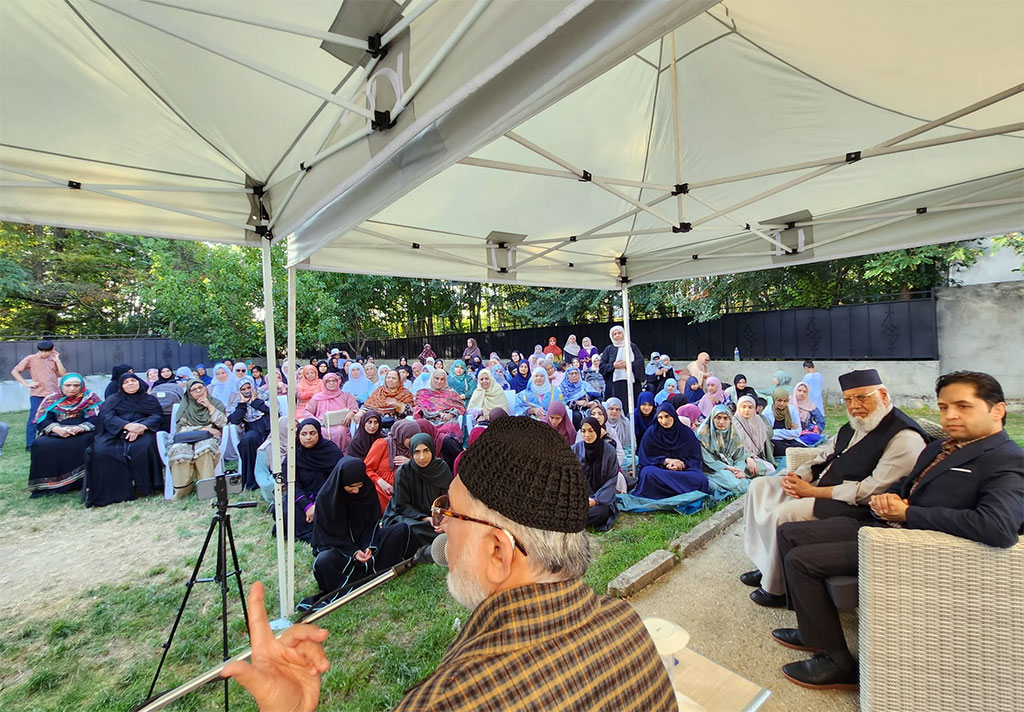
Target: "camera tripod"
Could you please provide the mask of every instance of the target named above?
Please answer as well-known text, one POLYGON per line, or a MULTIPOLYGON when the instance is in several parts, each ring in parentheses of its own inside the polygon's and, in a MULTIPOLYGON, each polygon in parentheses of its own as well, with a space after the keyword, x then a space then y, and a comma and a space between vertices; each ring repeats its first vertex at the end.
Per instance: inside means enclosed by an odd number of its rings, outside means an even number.
MULTIPOLYGON (((230 515, 226 512, 230 508, 246 508, 258 506, 256 502, 228 503, 226 478, 218 475, 215 482, 216 500, 210 505, 216 509, 191 576, 186 584, 186 589, 167 641, 162 645, 163 652, 146 699, 152 698, 156 684, 195 583, 219 583, 221 603, 221 632, 223 660, 229 660, 227 609, 228 577, 233 576, 236 581, 245 624, 249 625, 238 557, 231 526, 230 515), (216 571, 212 578, 199 578, 199 573, 215 530, 217 534, 216 571), (227 552, 229 546, 234 570, 227 571, 227 552)), ((229 711, 228 680, 224 679, 224 711, 229 711)))

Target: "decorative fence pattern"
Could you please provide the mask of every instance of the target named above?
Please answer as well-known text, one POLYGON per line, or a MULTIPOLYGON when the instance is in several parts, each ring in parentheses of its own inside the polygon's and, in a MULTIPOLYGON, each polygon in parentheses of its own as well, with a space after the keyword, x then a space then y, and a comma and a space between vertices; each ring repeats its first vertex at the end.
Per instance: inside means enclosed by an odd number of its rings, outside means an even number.
MULTIPOLYGON (((689 360, 705 350, 716 360, 730 359, 738 346, 742 359, 785 360, 933 360, 938 358, 937 322, 934 296, 919 299, 836 306, 829 309, 812 308, 727 314, 714 321, 690 324, 685 317, 631 321, 632 338, 646 355, 655 350, 670 354, 675 360, 689 360)), ((613 323, 602 322, 572 326, 539 327, 523 329, 367 341, 364 353, 390 359, 417 356, 427 340, 435 351, 445 359, 459 358, 469 336, 476 338, 484 354, 495 350, 506 359, 513 349, 531 353, 535 344, 545 345, 549 336, 556 336, 562 346, 569 334, 576 334, 578 342, 588 335, 600 350, 609 343, 609 331, 613 323)))
MULTIPOLYGON (((109 373, 115 364, 130 363, 137 372, 144 372, 145 368, 169 365, 173 368, 183 365, 193 366, 198 363, 204 363, 209 367, 207 348, 196 344, 182 343, 170 339, 148 338, 52 339, 67 370, 87 375, 109 373)), ((0 341, 0 379, 9 378, 10 372, 24 356, 35 353, 37 340, 0 341)))

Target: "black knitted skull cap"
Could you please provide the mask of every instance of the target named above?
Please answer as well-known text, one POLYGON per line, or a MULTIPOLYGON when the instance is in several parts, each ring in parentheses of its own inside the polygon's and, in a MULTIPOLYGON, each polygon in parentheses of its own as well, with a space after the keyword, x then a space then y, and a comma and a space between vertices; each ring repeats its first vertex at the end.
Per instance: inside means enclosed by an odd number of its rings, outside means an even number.
POLYGON ((548 424, 525 417, 503 417, 492 423, 486 430, 464 453, 459 463, 458 476, 471 494, 491 509, 517 523, 540 530, 572 533, 584 530, 588 514, 588 486, 579 462, 565 440, 548 424))

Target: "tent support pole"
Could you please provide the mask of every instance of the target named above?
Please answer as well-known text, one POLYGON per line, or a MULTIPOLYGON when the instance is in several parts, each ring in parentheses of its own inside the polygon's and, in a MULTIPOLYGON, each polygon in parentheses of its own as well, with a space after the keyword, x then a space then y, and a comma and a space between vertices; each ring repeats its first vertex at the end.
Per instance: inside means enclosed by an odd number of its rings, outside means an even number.
MULTIPOLYGON (((629 417, 632 418, 635 401, 632 365, 633 357, 630 324, 630 310, 628 290, 628 281, 623 281, 621 287, 622 308, 624 336, 626 345, 625 353, 626 357, 628 412, 629 417)), ((630 427, 631 435, 631 469, 632 475, 635 479, 637 475, 636 469, 637 455, 636 433, 634 429, 630 427)), ((620 269, 625 270, 624 266, 620 269)))
MULTIPOLYGON (((675 175, 677 184, 683 184, 683 163, 682 142, 680 120, 680 100, 678 87, 677 60, 675 37, 675 30, 669 33, 671 56, 670 73, 673 127, 673 141, 675 156, 675 175)), ((682 224, 685 220, 684 194, 680 192, 677 196, 678 221, 682 224)))
POLYGON ((385 47, 427 10, 435 4, 438 0, 426 0, 417 6, 415 10, 402 18, 398 23, 384 34, 381 39, 381 46, 385 47))
POLYGON ((277 526, 277 557, 280 615, 273 627, 278 630, 288 627, 290 623, 287 618, 288 611, 285 607, 285 594, 287 583, 287 575, 285 571, 285 556, 281 510, 280 504, 282 491, 280 477, 281 468, 278 402, 276 396, 277 390, 276 353, 271 252, 272 248, 270 241, 265 239, 261 247, 262 259, 267 367, 268 395, 267 404, 269 408, 271 445, 268 454, 271 473, 274 477, 275 515, 277 526))
MULTIPOLYGON (((477 167, 508 171, 512 172, 579 181, 579 175, 566 170, 557 170, 488 159, 483 159, 470 156, 459 160, 459 164, 477 167)), ((614 185, 619 185, 627 187, 643 188, 662 191, 671 191, 675 187, 671 185, 604 176, 599 176, 601 181, 614 185)))
MULTIPOLYGON (((287 452, 287 509, 290 518, 294 519, 295 505, 295 453, 296 431, 296 376, 292 375, 288 395, 289 410, 287 452)), ((289 369, 297 374, 296 345, 296 267, 289 267, 287 273, 287 344, 289 369)), ((294 521, 288 526, 286 567, 287 573, 286 603, 288 612, 294 611, 294 560, 295 538, 294 521)))

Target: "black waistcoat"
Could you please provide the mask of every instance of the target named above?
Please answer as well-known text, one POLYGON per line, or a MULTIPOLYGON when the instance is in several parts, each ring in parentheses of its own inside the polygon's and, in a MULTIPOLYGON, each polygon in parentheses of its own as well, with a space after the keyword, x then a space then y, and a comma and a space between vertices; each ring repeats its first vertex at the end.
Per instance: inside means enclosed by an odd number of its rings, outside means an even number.
MULTIPOLYGON (((891 439, 902 430, 909 429, 919 433, 926 442, 928 438, 916 422, 894 406, 874 429, 850 448, 849 444, 855 432, 849 423, 844 424, 837 435, 834 453, 824 462, 812 467, 812 472, 816 478, 827 468, 829 469, 816 484, 822 487, 834 486, 846 481, 862 481, 871 475, 891 439)), ((841 501, 820 498, 815 500, 813 512, 816 518, 844 516, 860 519, 873 519, 868 507, 851 505, 841 501)))

